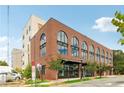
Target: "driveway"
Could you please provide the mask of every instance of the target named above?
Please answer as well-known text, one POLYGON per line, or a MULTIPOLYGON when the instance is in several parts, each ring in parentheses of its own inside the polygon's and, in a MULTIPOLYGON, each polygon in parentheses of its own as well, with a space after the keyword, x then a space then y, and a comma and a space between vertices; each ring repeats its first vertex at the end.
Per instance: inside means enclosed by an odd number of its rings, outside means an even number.
POLYGON ((124 87, 124 76, 111 76, 109 77, 100 79, 96 79, 87 81, 83 81, 78 83, 69 84, 61 85, 58 86, 62 87, 124 87))

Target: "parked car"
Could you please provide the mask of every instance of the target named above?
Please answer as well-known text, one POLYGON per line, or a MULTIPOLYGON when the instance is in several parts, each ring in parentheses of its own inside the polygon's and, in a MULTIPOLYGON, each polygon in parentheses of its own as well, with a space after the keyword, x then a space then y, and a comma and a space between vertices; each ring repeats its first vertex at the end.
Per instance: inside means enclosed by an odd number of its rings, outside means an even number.
POLYGON ((13 73, 7 73, 7 80, 6 78, 7 82, 9 80, 18 80, 22 79, 22 77, 20 73, 14 72, 15 73, 11 72, 13 73))

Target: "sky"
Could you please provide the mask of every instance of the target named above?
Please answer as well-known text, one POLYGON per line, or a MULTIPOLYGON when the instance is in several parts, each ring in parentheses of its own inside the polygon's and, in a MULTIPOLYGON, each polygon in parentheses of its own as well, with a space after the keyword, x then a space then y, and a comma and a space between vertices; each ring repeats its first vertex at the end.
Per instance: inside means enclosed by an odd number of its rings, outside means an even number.
POLYGON ((68 26, 85 35, 99 43, 111 49, 120 49, 124 51, 124 46, 121 46, 118 42, 118 41, 121 37, 121 34, 116 32, 116 30, 117 28, 111 24, 111 21, 114 16, 114 13, 117 11, 124 13, 124 7, 122 6, 111 6, 113 5, 107 6, 102 6, 98 5, 94 6, 89 5, 76 6, 78 5, 70 6, 64 6, 66 5, 60 6, 59 5, 53 6, 47 6, 43 5, 39 6, 35 6, 29 5, 31 6, 10 6, 9 17, 9 38, 8 35, 7 16, 7 6, 0 6, 0 50, 0 60, 7 60, 7 42, 9 39, 9 62, 7 63, 11 64, 11 52, 13 48, 20 48, 21 50, 22 45, 21 38, 23 30, 24 27, 28 20, 31 15, 35 15, 46 21, 52 17, 53 18, 54 18, 68 26))

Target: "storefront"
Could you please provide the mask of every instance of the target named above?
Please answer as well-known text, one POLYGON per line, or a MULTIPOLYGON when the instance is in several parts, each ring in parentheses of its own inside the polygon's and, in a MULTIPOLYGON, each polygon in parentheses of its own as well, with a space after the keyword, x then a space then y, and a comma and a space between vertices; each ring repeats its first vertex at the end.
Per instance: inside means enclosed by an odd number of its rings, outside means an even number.
POLYGON ((69 61, 63 64, 63 69, 59 71, 58 76, 58 78, 78 78, 79 76, 79 63, 73 62, 69 62, 69 61))

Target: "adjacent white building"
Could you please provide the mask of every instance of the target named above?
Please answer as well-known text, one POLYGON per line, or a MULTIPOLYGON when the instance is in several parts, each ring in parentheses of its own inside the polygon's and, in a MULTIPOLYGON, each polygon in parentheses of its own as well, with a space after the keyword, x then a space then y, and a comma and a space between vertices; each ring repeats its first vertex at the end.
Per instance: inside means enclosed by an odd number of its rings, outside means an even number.
POLYGON ((32 15, 29 19, 27 23, 24 28, 24 30, 22 34, 22 52, 23 50, 22 63, 23 63, 22 68, 25 68, 29 62, 30 64, 31 62, 31 53, 30 49, 31 45, 30 47, 30 41, 32 38, 38 31, 45 23, 46 22, 39 17, 32 15))
POLYGON ((12 51, 12 55, 11 53, 12 57, 12 66, 14 69, 18 68, 22 68, 22 57, 23 53, 21 49, 17 49, 15 47, 12 51))

